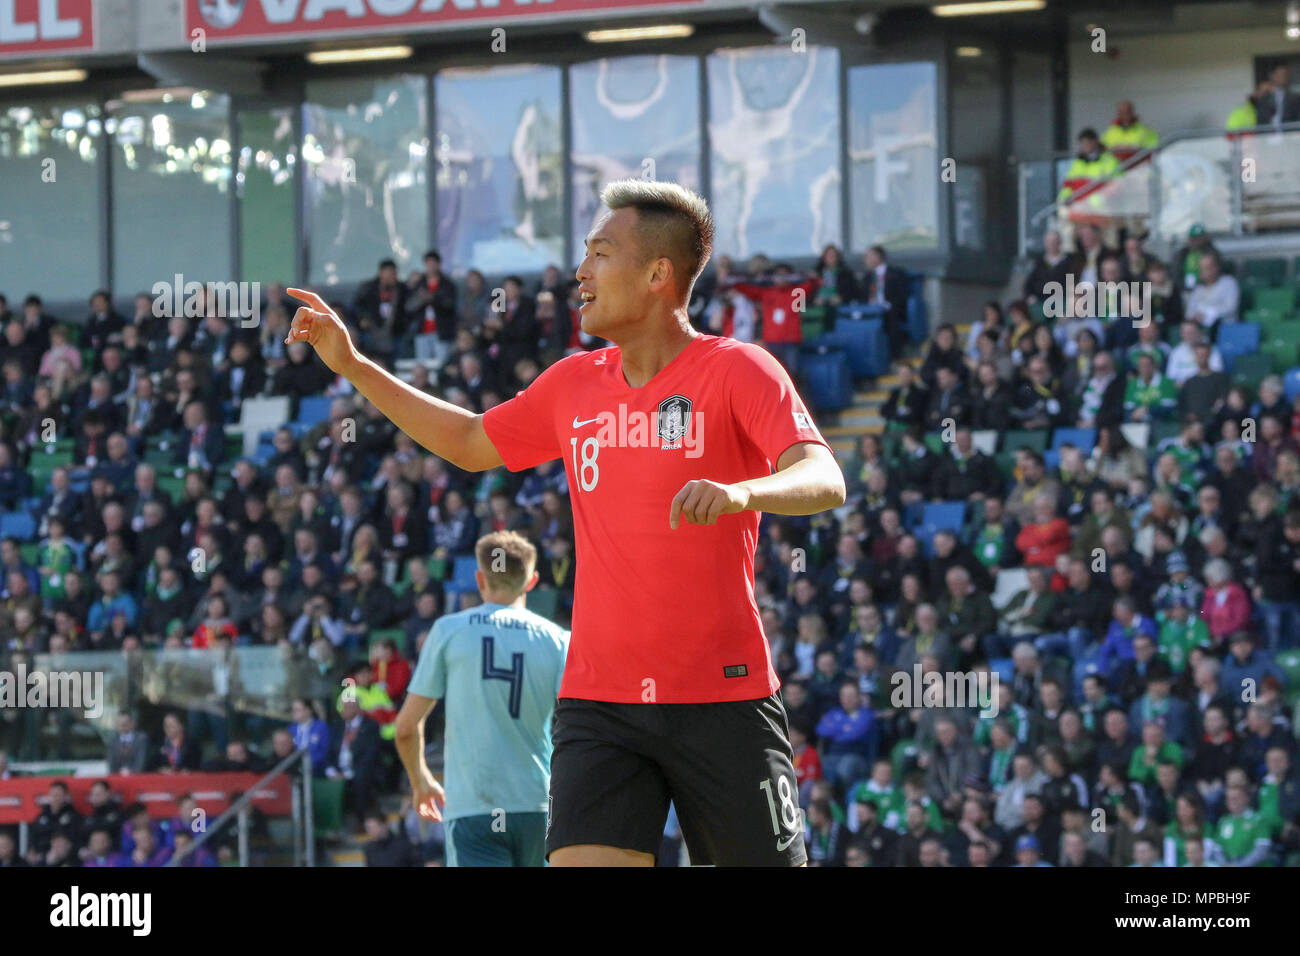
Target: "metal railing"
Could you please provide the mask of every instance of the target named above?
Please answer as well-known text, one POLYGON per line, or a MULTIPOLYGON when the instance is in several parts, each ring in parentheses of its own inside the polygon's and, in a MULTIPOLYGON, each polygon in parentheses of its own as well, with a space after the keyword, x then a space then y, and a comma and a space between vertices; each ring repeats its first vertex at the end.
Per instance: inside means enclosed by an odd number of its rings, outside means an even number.
POLYGON ((1041 250, 1041 238, 1048 226, 1063 217, 1072 221, 1117 222, 1142 225, 1155 245, 1181 242, 1192 224, 1200 223, 1212 234, 1239 236, 1268 229, 1300 228, 1300 122, 1241 130, 1185 130, 1168 135, 1158 147, 1139 151, 1123 162, 1116 176, 1090 183, 1064 202, 1057 198, 1067 154, 1019 165, 1019 252, 1023 257, 1041 250))
POLYGON ((226 723, 232 734, 255 743, 291 719, 291 701, 303 696, 326 710, 334 705, 339 690, 330 661, 323 665, 309 654, 309 648, 286 645, 240 645, 229 649, 155 648, 37 653, 0 651, 0 671, 66 676, 80 675, 82 685, 95 691, 95 698, 83 708, 31 708, 13 711, 10 721, 0 729, 0 748, 9 749, 16 760, 72 761, 102 759, 118 714, 149 709, 155 714, 169 710, 205 719, 189 731, 200 738, 212 720, 226 723))
POLYGON ((175 854, 164 866, 181 866, 183 861, 223 830, 233 818, 238 826, 237 840, 239 867, 249 866, 249 821, 251 804, 258 791, 279 775, 286 774, 297 764, 301 763, 301 772, 296 782, 291 778, 293 842, 293 866, 315 867, 315 842, 312 791, 312 763, 309 751, 304 748, 295 751, 283 759, 231 804, 211 825, 202 830, 184 855, 175 854))

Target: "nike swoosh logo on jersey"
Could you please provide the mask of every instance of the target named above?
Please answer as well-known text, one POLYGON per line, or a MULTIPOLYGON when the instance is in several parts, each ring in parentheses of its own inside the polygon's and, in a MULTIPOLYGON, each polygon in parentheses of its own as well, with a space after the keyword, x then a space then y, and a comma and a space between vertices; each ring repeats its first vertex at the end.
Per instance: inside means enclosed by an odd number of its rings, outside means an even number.
POLYGON ((599 421, 600 416, 586 421, 579 421, 578 417, 575 416, 572 427, 576 429, 595 422, 599 421))
POLYGON ((777 842, 777 847, 779 853, 785 851, 799 834, 797 832, 784 840, 778 839, 777 842))

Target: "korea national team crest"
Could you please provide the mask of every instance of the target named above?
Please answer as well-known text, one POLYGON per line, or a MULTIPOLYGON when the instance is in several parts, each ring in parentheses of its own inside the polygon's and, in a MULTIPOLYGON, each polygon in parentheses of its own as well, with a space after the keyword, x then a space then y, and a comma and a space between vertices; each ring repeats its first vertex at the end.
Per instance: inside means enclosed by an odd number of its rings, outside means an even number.
POLYGON ((658 406, 657 419, 660 447, 664 449, 682 448, 682 442, 691 421, 692 400, 678 394, 662 400, 658 406))

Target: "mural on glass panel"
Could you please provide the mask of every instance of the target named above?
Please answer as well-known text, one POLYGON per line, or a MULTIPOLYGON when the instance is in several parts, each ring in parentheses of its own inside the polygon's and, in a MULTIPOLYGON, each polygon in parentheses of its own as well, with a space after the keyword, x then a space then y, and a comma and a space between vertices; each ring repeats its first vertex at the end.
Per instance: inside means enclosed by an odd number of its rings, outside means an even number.
POLYGON ((708 58, 712 204, 717 223, 716 252, 744 258, 760 253, 770 256, 818 255, 825 244, 841 242, 839 150, 838 53, 830 48, 810 47, 803 53, 767 47, 718 51, 708 58))
POLYGON ((474 267, 488 274, 535 271, 560 262, 563 252, 563 203, 560 70, 553 67, 523 66, 476 70, 448 70, 438 74, 435 87, 438 236, 445 267, 457 273, 474 267))

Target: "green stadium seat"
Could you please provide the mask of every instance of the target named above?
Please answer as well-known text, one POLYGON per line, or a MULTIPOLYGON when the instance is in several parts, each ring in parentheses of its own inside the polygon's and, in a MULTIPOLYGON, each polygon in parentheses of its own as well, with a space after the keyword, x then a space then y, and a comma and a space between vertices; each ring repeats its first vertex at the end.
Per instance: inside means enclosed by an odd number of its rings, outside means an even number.
POLYGON ((169 472, 165 473, 161 472, 157 476, 156 482, 159 489, 169 495, 173 502, 179 502, 184 498, 185 486, 185 481, 183 477, 177 477, 169 472))
POLYGON ((1263 327, 1267 327, 1289 321, 1290 316, 1289 312, 1274 308, 1257 307, 1247 310, 1242 316, 1243 320, 1258 323, 1263 327))
POLYGON ((435 557, 429 559, 427 566, 431 580, 441 581, 446 579, 448 563, 445 558, 439 558, 435 557))
POLYGON ((802 341, 806 343, 811 342, 826 331, 826 323, 828 311, 828 307, 814 305, 806 308, 801 318, 801 329, 802 341))
POLYGON ((37 565, 40 547, 39 542, 31 542, 19 544, 20 553, 24 562, 33 567, 37 565))
POLYGON ((1300 692, 1300 649, 1292 649, 1279 652, 1275 661, 1286 677, 1287 686, 1295 692, 1300 692))
POLYGON ((1243 284, 1258 287, 1278 286, 1285 282, 1288 269, 1288 264, 1285 258, 1277 257, 1275 258, 1257 258, 1244 260, 1238 275, 1243 284))
POLYGON ((1253 302, 1254 308, 1275 311, 1288 316, 1295 311, 1297 294, 1297 289, 1293 286, 1281 286, 1255 289, 1253 296, 1253 302))
MULTIPOLYGON (((71 450, 47 453, 41 446, 37 446, 33 451, 28 464, 29 471, 42 471, 48 474, 59 467, 71 467, 73 463, 73 457, 71 450)), ((52 448, 55 446, 45 446, 45 448, 52 448)), ((42 490, 38 486, 35 490, 42 490)))
POLYGON ((894 463, 898 461, 902 448, 902 437, 906 429, 902 429, 884 433, 881 437, 883 455, 888 462, 894 463))
MULTIPOLYGON (((369 646, 371 650, 381 641, 385 639, 391 639, 395 641, 399 649, 404 655, 408 654, 406 631, 400 628, 388 628, 386 629, 374 629, 369 632, 369 646)), ((409 651, 414 651, 413 647, 409 651)))
POLYGON ((527 609, 547 619, 555 620, 559 605, 559 592, 551 587, 537 587, 526 593, 526 605, 527 609))
POLYGON ((1273 372, 1273 360, 1270 355, 1258 352, 1240 356, 1234 362, 1231 379, 1234 385, 1254 390, 1262 380, 1273 372))
POLYGON ((334 779, 324 778, 312 778, 312 803, 313 825, 317 836, 329 836, 337 834, 342 830, 344 823, 344 793, 345 781, 341 778, 334 779))
POLYGON ((1005 451, 997 453, 994 457, 996 463, 1002 475, 1009 480, 1014 477, 1014 470, 1016 463, 1014 451, 1010 452, 1005 451))
POLYGON ((1182 427, 1179 421, 1157 420, 1151 423, 1151 428, 1148 440, 1148 449, 1156 449, 1160 443, 1170 438, 1176 437, 1180 434, 1182 427))
POLYGON ((1262 339, 1260 351, 1272 359, 1272 372, 1284 372, 1300 363, 1300 321, 1287 326, 1275 326, 1268 328, 1266 336, 1262 339))
POLYGON ((924 436, 925 443, 931 452, 940 455, 944 454, 945 446, 941 433, 929 433, 924 436))
POLYGON ((1022 448, 1027 448, 1041 453, 1047 449, 1049 436, 1049 431, 1045 429, 1035 429, 1033 430, 1010 430, 1005 433, 1002 446, 1003 452, 1013 452, 1022 448))
POLYGON ((151 465, 156 469, 169 470, 173 467, 174 459, 171 449, 165 450, 155 447, 147 447, 143 456, 142 463, 151 465))

